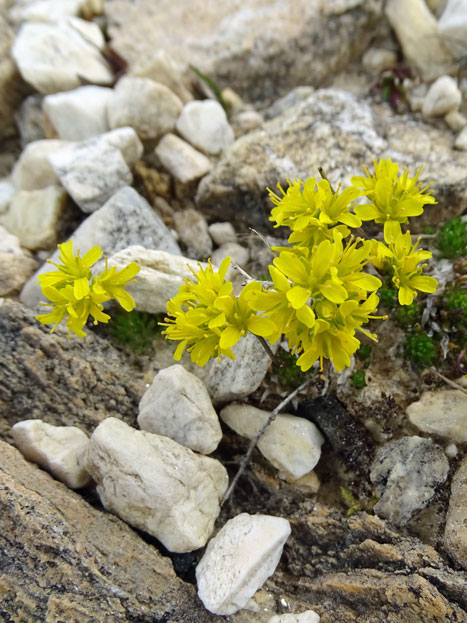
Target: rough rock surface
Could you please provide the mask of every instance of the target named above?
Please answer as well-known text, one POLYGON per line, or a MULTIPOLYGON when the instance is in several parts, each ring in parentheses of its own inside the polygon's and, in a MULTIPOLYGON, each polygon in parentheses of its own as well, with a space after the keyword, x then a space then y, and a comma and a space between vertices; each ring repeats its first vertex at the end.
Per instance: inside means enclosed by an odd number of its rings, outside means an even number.
POLYGON ((409 436, 386 444, 377 450, 370 475, 371 480, 374 484, 378 501, 374 508, 375 513, 392 521, 397 525, 404 525, 409 521, 413 514, 427 505, 433 497, 437 488, 446 481, 449 469, 449 463, 441 448, 433 443, 432 439, 427 439, 416 436, 409 436))
MULTIPOLYGON (((179 247, 166 227, 144 199, 132 188, 126 187, 121 189, 101 208, 88 217, 75 231, 71 237, 75 249, 81 249, 82 254, 95 245, 101 246, 104 254, 108 256, 132 245, 140 244, 150 249, 160 249, 175 254, 181 253, 179 247)), ((27 283, 21 293, 21 301, 32 308, 43 298, 37 280, 38 275, 51 269, 48 264, 44 264, 39 270, 27 283)), ((57 249, 50 259, 57 262, 59 253, 57 249)))
POLYGON ((309 610, 304 612, 296 614, 291 613, 282 615, 276 615, 271 618, 267 623, 320 623, 320 618, 318 614, 311 610, 309 610))
POLYGON ((444 389, 437 391, 425 391, 419 400, 410 404, 406 411, 411 422, 420 430, 426 433, 445 437, 456 443, 467 443, 467 395, 460 390, 444 389))
POLYGON ((208 610, 220 615, 232 614, 243 608, 268 577, 273 574, 282 554, 283 547, 290 534, 289 520, 279 517, 243 513, 229 520, 209 543, 196 571, 199 597, 208 610))
MULTIPOLYGON (((16 449, 0 441, 0 563, 0 609, 5 621, 21 620, 28 623, 43 621, 75 623, 107 623, 121 621, 188 623, 214 623, 219 619, 207 612, 196 597, 194 587, 182 581, 175 575, 171 562, 118 518, 93 507, 81 497, 23 458, 16 449)), ((244 611, 235 616, 225 618, 226 623, 256 623, 257 614, 244 611)))
POLYGON ((136 5, 126 0, 105 2, 105 11, 110 21, 109 31, 112 46, 132 64, 141 59, 148 59, 154 52, 154 42, 176 61, 191 63, 218 84, 230 86, 248 101, 274 99, 300 84, 322 85, 334 73, 345 68, 350 61, 363 53, 371 37, 373 25, 381 15, 382 9, 381 1, 365 0, 285 0, 279 3, 262 0, 254 0, 246 7, 238 0, 205 4, 204 0, 174 2, 165 0, 156 4, 151 0, 143 0, 136 5))
POLYGON ((6 300, 0 308, 0 436, 5 437, 13 424, 24 419, 39 418, 56 425, 77 425, 90 434, 99 422, 109 416, 118 417, 130 423, 135 424, 138 403, 144 390, 144 383, 135 376, 135 372, 121 354, 107 341, 90 332, 86 340, 66 339, 66 331, 58 327, 56 334, 49 334, 48 329, 36 321, 32 312, 17 302, 6 300))
POLYGON ((461 462, 453 478, 451 489, 449 508, 447 516, 445 532, 445 544, 450 554, 458 564, 467 570, 467 456, 461 462))
POLYGON ((180 444, 202 454, 209 454, 216 449, 222 437, 222 433, 217 414, 214 409, 204 384, 195 376, 187 371, 180 365, 176 364, 159 372, 141 399, 139 407, 138 424, 142 430, 166 436, 180 444))
POLYGON ((361 165, 371 167, 374 158, 391 157, 402 166, 407 165, 413 174, 423 164, 420 181, 434 181, 433 192, 439 204, 425 207, 425 214, 412 224, 422 229, 427 223, 447 219, 462 213, 467 197, 467 154, 452 149, 452 139, 447 132, 411 115, 395 115, 388 107, 365 102, 346 92, 333 89, 323 89, 312 93, 305 92, 303 101, 294 100, 293 93, 288 99, 291 103, 281 114, 267 122, 259 129, 239 139, 225 151, 219 162, 200 184, 197 196, 197 206, 213 220, 230 220, 236 229, 252 226, 271 231, 272 226, 268 219, 273 205, 267 197, 267 187, 274 189, 278 181, 287 187, 287 178, 292 179, 319 176, 318 169, 321 165, 333 185, 348 184, 352 175, 361 174, 361 165))
POLYGON ((23 286, 26 281, 37 268, 37 261, 27 252, 23 251, 20 247, 18 238, 7 231, 4 227, 0 226, 0 296, 10 295, 16 293, 23 286))
POLYGON ((220 501, 228 486, 228 475, 222 464, 217 460, 197 454, 166 437, 134 429, 116 418, 106 418, 95 430, 91 437, 84 462, 85 467, 97 484, 97 491, 105 508, 119 516, 130 524, 158 538, 169 551, 181 553, 193 551, 205 545, 213 530, 215 521, 220 511, 220 501))
POLYGON ((59 184, 58 178, 49 162, 48 157, 50 154, 66 145, 66 143, 60 140, 45 140, 33 141, 26 146, 16 163, 12 172, 12 181, 17 189, 22 190, 35 190, 44 188, 51 185, 59 184))
POLYGON ((174 213, 174 227, 178 234, 180 240, 186 248, 188 256, 197 259, 206 259, 212 255, 212 240, 208 232, 208 225, 203 215, 193 208, 188 208, 174 213))

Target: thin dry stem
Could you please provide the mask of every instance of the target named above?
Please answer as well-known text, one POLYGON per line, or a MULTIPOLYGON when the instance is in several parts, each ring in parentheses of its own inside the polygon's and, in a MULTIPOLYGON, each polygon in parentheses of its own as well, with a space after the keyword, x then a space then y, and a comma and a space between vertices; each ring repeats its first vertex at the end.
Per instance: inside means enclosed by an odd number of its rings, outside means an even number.
POLYGON ((437 371, 433 366, 429 369, 436 375, 448 384, 454 388, 459 390, 466 394, 467 394, 467 389, 466 389, 459 384, 457 382, 453 381, 437 371))

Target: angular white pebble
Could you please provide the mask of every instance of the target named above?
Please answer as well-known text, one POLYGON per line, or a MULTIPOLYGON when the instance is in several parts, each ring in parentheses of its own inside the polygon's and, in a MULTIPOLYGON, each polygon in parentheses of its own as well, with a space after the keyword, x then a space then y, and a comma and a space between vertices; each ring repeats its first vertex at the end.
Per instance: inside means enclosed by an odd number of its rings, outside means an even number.
POLYGON ((274 572, 282 554, 283 547, 291 532, 289 521, 283 518, 264 515, 252 515, 242 513, 227 522, 215 537, 210 541, 202 558, 196 569, 198 594, 205 607, 214 614, 230 615, 245 607, 252 596, 274 572))
POLYGON ((113 89, 91 85, 87 85, 70 91, 46 96, 43 102, 43 110, 55 129, 60 139, 71 141, 80 141, 107 132, 110 128, 107 117, 107 108, 109 100, 113 94, 113 89))
POLYGON ((211 400, 204 384, 195 376, 187 371, 180 365, 176 364, 159 372, 141 399, 139 406, 138 424, 142 430, 166 436, 186 447, 203 454, 209 454, 216 449, 222 437, 222 433, 217 414, 213 408, 211 400))
POLYGON ((26 459, 36 463, 51 473, 58 479, 74 490, 90 484, 91 478, 83 464, 84 455, 89 445, 89 440, 86 434, 76 427, 69 426, 54 426, 39 420, 25 420, 14 425, 11 430, 12 435, 16 445, 26 459))
POLYGON ((212 164, 209 159, 186 142, 173 134, 170 133, 165 135, 156 148, 155 152, 163 165, 176 179, 182 183, 186 183, 194 181, 206 175, 212 169, 212 164))
POLYGON ((268 623, 320 623, 320 617, 317 613, 312 610, 308 610, 301 613, 295 614, 289 613, 281 615, 276 615, 269 619, 268 623))
POLYGON ((446 438, 455 443, 467 443, 467 395, 461 391, 454 389, 424 392, 419 400, 410 404, 406 410, 410 422, 420 430, 431 435, 436 435, 446 438))
POLYGON ((230 222, 216 222, 208 226, 208 230, 213 240, 216 245, 220 246, 227 243, 233 243, 237 241, 236 233, 234 228, 230 222))
POLYGON ((183 138, 196 147, 208 154, 217 155, 234 141, 234 133, 229 123, 225 112, 220 103, 214 100, 194 100, 185 105, 176 123, 176 128, 183 138))
POLYGON ((59 180, 48 159, 51 154, 67 145, 66 141, 45 139, 43 140, 33 141, 26 146, 14 167, 12 174, 12 181, 18 190, 36 190, 44 188, 51 185, 58 184, 59 180))
POLYGON ((428 117, 434 117, 443 116, 458 108, 462 100, 462 95, 455 80, 451 76, 445 75, 438 78, 430 87, 423 102, 422 111, 423 116, 428 117))
POLYGON ((169 551, 181 553, 191 551, 204 546, 211 534, 220 509, 220 501, 228 487, 228 475, 221 463, 214 459, 197 454, 166 437, 134 429, 118 419, 110 417, 101 422, 91 437, 89 447, 85 457, 85 466, 96 482, 99 495, 104 507, 131 525, 158 538, 169 551))
POLYGON ((156 314, 166 312, 167 302, 177 294, 185 279, 193 276, 192 270, 198 272, 200 263, 204 269, 209 265, 182 256, 155 249, 149 249, 135 245, 119 251, 108 259, 109 266, 115 266, 119 271, 132 262, 137 262, 141 269, 136 280, 125 288, 135 301, 135 309, 156 314))
MULTIPOLYGON (((303 418, 288 414, 279 414, 276 418, 266 429, 258 441, 257 447, 266 458, 277 468, 286 471, 295 478, 300 478, 309 472, 315 467, 319 460, 324 439, 317 427, 311 422, 303 418)), ((220 411, 220 417, 229 427, 242 436, 252 439, 268 419, 270 413, 249 405, 231 404, 220 411)))

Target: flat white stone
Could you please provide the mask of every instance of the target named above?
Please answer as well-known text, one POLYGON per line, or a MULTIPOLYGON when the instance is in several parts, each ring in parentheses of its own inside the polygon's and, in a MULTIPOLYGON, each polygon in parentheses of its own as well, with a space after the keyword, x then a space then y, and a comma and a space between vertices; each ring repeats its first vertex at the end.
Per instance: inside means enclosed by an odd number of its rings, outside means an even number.
POLYGON ((312 610, 308 610, 301 613, 295 614, 289 613, 280 615, 276 615, 269 619, 268 623, 320 623, 320 617, 317 613, 312 610))
POLYGON ((445 44, 458 60, 467 54, 467 0, 448 0, 444 10, 438 22, 439 33, 442 37, 445 44))
POLYGON ((451 491, 444 535, 445 545, 448 551, 451 555, 464 570, 467 570, 467 457, 463 457, 453 477, 451 487, 451 491))
POLYGON ((427 391, 423 393, 419 401, 414 402, 407 407, 406 412, 411 423, 424 432, 446 438, 456 443, 467 443, 467 395, 459 390, 449 389, 434 391, 427 391))
POLYGON ((27 22, 22 25, 12 47, 12 55, 23 78, 42 94, 49 94, 72 89, 81 86, 81 80, 84 79, 91 83, 104 84, 112 84, 114 77, 99 50, 105 45, 104 37, 96 24, 75 17, 71 17, 56 24, 27 22))
POLYGON ((74 490, 90 484, 91 477, 82 464, 89 441, 87 435, 77 427, 69 426, 54 426, 37 419, 21 421, 12 427, 11 432, 16 445, 23 455, 29 460, 36 463, 51 473, 58 479, 74 490))
POLYGON ((27 145, 21 154, 12 171, 12 180, 16 188, 20 190, 36 190, 59 184, 59 180, 50 163, 48 158, 53 153, 67 145, 66 142, 59 140, 49 140, 45 139, 32 142, 27 145))
POLYGON ((155 50, 150 56, 144 55, 138 58, 136 63, 132 64, 129 70, 129 75, 133 77, 144 77, 165 85, 185 103, 193 99, 193 96, 185 83, 184 73, 188 67, 176 61, 163 49, 155 50))
POLYGON ((424 0, 388 0, 385 6, 385 13, 388 20, 395 32, 403 50, 405 59, 419 71, 423 80, 430 81, 447 72, 446 68, 452 65, 454 59, 449 51, 443 44, 439 36, 438 25, 435 18, 428 8, 424 0))
MULTIPOLYGON (((121 250, 138 243, 150 249, 160 249, 175 254, 180 253, 180 249, 167 228, 145 200, 132 188, 126 187, 121 189, 110 198, 103 207, 92 214, 76 229, 71 238, 75 250, 80 249, 82 255, 95 245, 99 245, 105 255, 109 256, 121 250)), ((38 275, 51 269, 49 264, 44 264, 41 268, 28 282, 23 289, 20 296, 21 302, 30 307, 35 307, 39 301, 43 299, 40 287, 37 281, 38 275)), ((58 261, 59 253, 57 249, 50 258, 54 262, 58 261)), ((103 269, 102 261, 99 270, 103 269)))
POLYGON ((90 85, 80 87, 74 90, 46 96, 43 101, 43 110, 57 133, 60 139, 68 141, 80 141, 107 132, 110 128, 107 116, 107 109, 108 103, 113 94, 113 89, 90 85))
POLYGON ((138 424, 142 430, 166 436, 180 444, 202 454, 209 454, 216 449, 222 437, 222 433, 217 414, 212 405, 211 400, 204 384, 195 376, 186 370, 180 365, 176 364, 157 373, 151 385, 146 391, 141 400, 139 406, 138 424))
POLYGON ((454 144, 455 148, 459 150, 466 151, 467 151, 467 126, 460 131, 460 132, 456 138, 454 144))
POLYGON ((37 267, 37 261, 27 253, 20 248, 18 237, 8 232, 4 227, 0 226, 0 296, 7 296, 15 293, 21 289, 21 288, 37 267))
POLYGON ((154 151, 163 165, 176 179, 182 183, 186 183, 194 181, 206 175, 212 169, 212 164, 209 159, 186 142, 173 134, 169 133, 164 136, 154 151))
POLYGON ((3 224, 8 230, 19 238, 21 246, 30 250, 49 249, 56 245, 58 229, 62 219, 66 204, 67 196, 63 188, 56 186, 49 186, 40 190, 28 191, 22 190, 17 192, 11 201, 9 209, 3 220, 3 224))
POLYGON ((430 87, 423 101, 422 114, 426 117, 432 117, 443 116, 452 111, 457 109, 461 103, 462 99, 462 95, 455 80, 450 76, 445 75, 438 78, 430 87))
POLYGON ((214 524, 220 510, 220 501, 226 490, 228 483, 227 472, 219 461, 195 453, 166 437, 133 429, 117 418, 107 418, 94 430, 85 459, 85 466, 96 482, 99 495, 104 506, 134 527, 143 530, 156 537, 172 552, 188 552, 204 546, 212 532, 214 524))
POLYGON ((216 245, 220 246, 227 243, 237 242, 237 238, 236 233, 234 228, 230 222, 216 222, 208 226, 208 230, 213 240, 216 245))
POLYGON ((365 53, 362 58, 362 64, 365 70, 374 74, 378 74, 386 69, 394 67, 397 63, 397 54, 392 50, 374 47, 370 47, 365 53))
MULTIPOLYGON (((266 429, 258 441, 257 447, 261 452, 276 468, 286 471, 295 478, 300 478, 314 469, 319 460, 324 439, 320 432, 314 424, 303 418, 288 414, 281 413, 276 418, 266 429)), ((221 410, 220 417, 229 427, 242 436, 252 439, 266 422, 271 413, 246 404, 231 404, 221 410)))
POLYGON ((174 130, 177 119, 183 107, 182 101, 166 86, 148 78, 124 76, 118 83, 114 90, 113 97, 109 100, 108 113, 109 123, 111 128, 126 126, 133 127, 141 139, 157 139, 165 134, 174 130))
POLYGON ((174 227, 178 234, 180 241, 184 243, 187 255, 194 258, 206 259, 211 256, 212 250, 212 240, 208 232, 208 226, 205 218, 200 212, 193 208, 187 208, 187 209, 176 211, 173 217, 174 223, 174 227))
POLYGON ((230 615, 245 607, 252 596, 274 572, 282 554, 283 547, 291 531, 289 521, 283 518, 264 515, 250 515, 243 512, 227 522, 214 538, 210 541, 202 558, 196 569, 196 575, 198 587, 198 594, 205 607, 214 614, 230 615))
POLYGON ((214 100, 196 100, 186 103, 176 123, 177 131, 191 144, 207 154, 217 155, 234 141, 234 133, 227 119, 226 113, 220 103, 214 100))
POLYGON ((457 110, 452 110, 445 115, 444 119, 448 126, 454 131, 458 132, 464 128, 467 124, 467 118, 461 113, 457 110))
POLYGON ((159 250, 145 248, 141 246, 135 245, 122 250, 111 256, 108 261, 110 266, 116 266, 119 271, 131 262, 137 262, 141 269, 135 282, 128 285, 126 289, 135 301, 135 309, 151 313, 157 314, 166 312, 167 301, 175 296, 186 278, 193 278, 193 271, 198 272, 201 264, 205 269, 208 265, 204 263, 200 263, 180 255, 176 255, 159 250))
POLYGON ((133 161, 135 152, 141 156, 143 152, 143 147, 133 129, 129 128, 123 128, 77 143, 72 143, 48 156, 52 167, 63 185, 74 200, 85 213, 90 213, 102 207, 107 200, 119 189, 132 183, 133 178, 127 160, 127 153, 131 153, 133 161))

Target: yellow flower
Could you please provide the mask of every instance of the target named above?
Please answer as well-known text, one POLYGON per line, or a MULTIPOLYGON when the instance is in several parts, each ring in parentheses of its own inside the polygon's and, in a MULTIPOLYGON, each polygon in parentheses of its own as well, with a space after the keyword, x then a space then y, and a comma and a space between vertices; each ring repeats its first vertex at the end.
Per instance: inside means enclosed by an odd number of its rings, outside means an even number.
POLYGON ((313 331, 309 337, 304 343, 303 348, 303 352, 298 359, 297 362, 302 371, 307 371, 319 358, 321 369, 323 368, 323 358, 331 359, 337 372, 350 365, 350 358, 358 348, 360 344, 359 340, 354 337, 352 333, 334 327, 328 322, 321 319, 317 319, 313 331))
POLYGON ((408 223, 408 218, 422 214, 424 205, 437 203, 428 190, 431 184, 422 188, 418 178, 421 171, 421 166, 417 171, 415 177, 409 177, 409 172, 406 167, 402 175, 398 175, 399 166, 388 159, 374 162, 375 174, 371 175, 365 167, 363 167, 368 177, 356 176, 351 179, 352 184, 369 199, 371 203, 367 205, 360 205, 355 207, 355 213, 364 221, 373 220, 377 223, 384 223, 385 238, 392 237, 387 229, 391 227, 391 222, 402 223, 408 223))
POLYGON ((107 268, 93 279, 92 286, 93 294, 101 295, 105 295, 110 299, 116 299, 125 311, 132 311, 136 305, 131 295, 127 293, 124 289, 133 279, 140 270, 139 264, 132 262, 121 270, 117 271, 117 267, 107 268))

